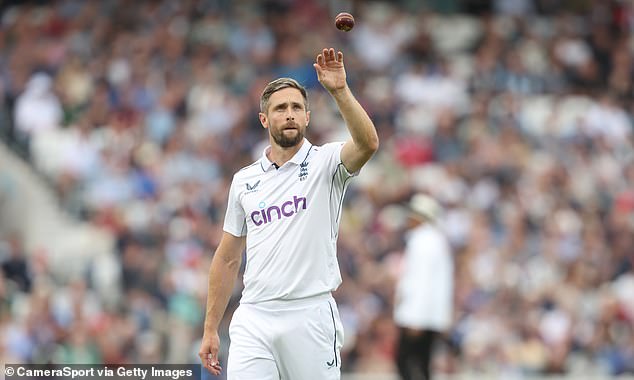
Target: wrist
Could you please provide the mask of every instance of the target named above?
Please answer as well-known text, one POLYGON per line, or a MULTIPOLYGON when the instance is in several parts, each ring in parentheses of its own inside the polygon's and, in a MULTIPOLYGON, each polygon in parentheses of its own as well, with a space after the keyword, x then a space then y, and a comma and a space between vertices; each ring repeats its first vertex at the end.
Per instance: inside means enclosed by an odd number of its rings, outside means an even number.
POLYGON ((203 330, 203 337, 206 338, 212 337, 217 334, 218 334, 218 330, 216 329, 209 329, 205 327, 203 330))
POLYGON ((204 323, 203 333, 205 334, 217 332, 218 328, 218 324, 213 322, 214 321, 210 321, 204 323))
POLYGON ((343 86, 344 87, 329 90, 329 92, 335 99, 343 97, 349 94, 349 88, 347 84, 343 86))

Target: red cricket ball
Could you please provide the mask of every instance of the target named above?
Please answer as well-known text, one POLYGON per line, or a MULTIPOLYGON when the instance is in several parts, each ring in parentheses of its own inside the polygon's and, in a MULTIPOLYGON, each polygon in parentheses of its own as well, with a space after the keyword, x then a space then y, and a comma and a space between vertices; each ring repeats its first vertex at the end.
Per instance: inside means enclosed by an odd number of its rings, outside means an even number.
POLYGON ((355 23, 354 18, 350 13, 346 12, 341 12, 336 16, 335 21, 335 26, 340 30, 347 32, 351 30, 354 27, 355 23))

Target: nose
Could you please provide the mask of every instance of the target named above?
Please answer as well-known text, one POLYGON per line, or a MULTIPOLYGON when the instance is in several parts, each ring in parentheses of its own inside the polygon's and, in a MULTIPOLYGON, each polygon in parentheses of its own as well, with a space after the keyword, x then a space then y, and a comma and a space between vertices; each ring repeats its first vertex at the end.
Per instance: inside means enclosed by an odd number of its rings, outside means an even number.
POLYGON ((286 111, 286 119, 287 121, 291 121, 294 120, 294 116, 291 107, 288 107, 286 111))

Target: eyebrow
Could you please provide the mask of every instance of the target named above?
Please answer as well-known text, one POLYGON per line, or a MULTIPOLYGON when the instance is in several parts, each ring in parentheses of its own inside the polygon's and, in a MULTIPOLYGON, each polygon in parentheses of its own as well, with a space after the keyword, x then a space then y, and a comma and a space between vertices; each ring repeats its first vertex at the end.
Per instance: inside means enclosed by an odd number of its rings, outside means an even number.
MULTIPOLYGON (((281 109, 285 108, 289 105, 289 102, 284 102, 273 106, 273 109, 281 109)), ((299 106, 303 108, 304 106, 304 104, 299 102, 290 102, 291 105, 294 106, 299 106)))

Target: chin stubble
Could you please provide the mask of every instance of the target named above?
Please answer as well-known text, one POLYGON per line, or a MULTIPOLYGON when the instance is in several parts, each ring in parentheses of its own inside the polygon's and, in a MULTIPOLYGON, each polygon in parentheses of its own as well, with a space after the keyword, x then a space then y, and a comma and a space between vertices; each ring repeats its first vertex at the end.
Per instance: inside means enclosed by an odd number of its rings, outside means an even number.
POLYGON ((286 137, 284 133, 284 129, 282 129, 277 133, 272 133, 272 136, 275 143, 284 148, 289 148, 297 145, 302 141, 304 136, 299 127, 296 123, 288 123, 285 127, 291 126, 296 129, 297 133, 295 137, 286 137))

